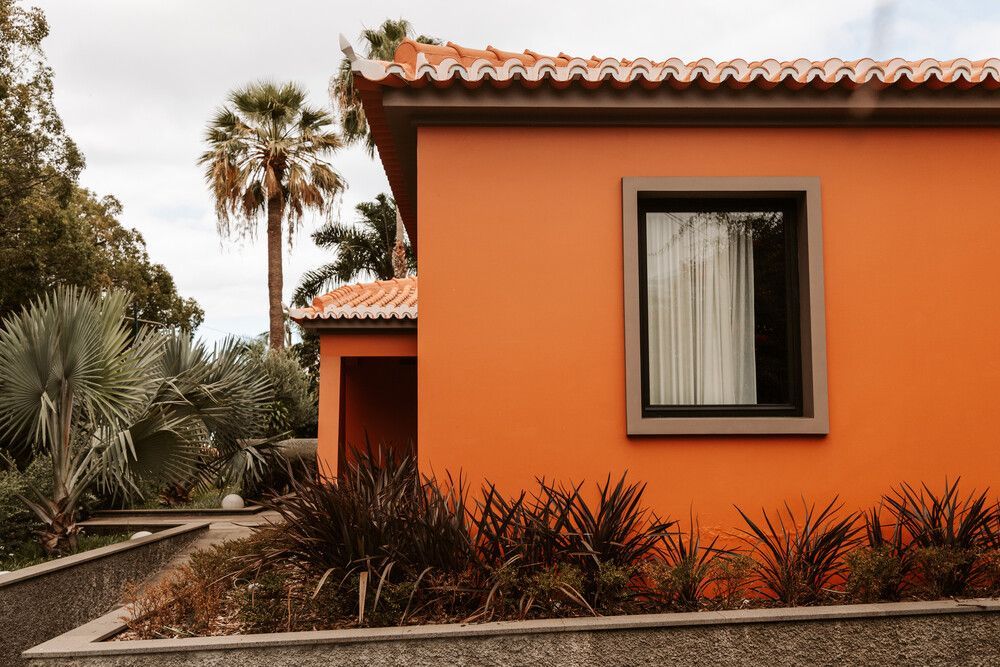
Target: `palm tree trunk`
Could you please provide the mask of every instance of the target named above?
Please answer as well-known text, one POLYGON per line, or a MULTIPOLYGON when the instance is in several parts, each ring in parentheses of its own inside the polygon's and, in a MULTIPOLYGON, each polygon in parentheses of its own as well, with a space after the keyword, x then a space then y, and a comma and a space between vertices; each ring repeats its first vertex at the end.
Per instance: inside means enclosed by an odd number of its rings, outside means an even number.
POLYGON ((282 224, 284 204, 284 198, 279 194, 268 199, 267 243, 268 263, 269 340, 270 349, 282 349, 284 345, 284 318, 282 300, 283 281, 282 268, 282 224))
POLYGON ((391 256, 394 278, 405 278, 407 274, 407 270, 406 253, 404 239, 404 225, 400 214, 397 207, 396 216, 395 244, 391 256))

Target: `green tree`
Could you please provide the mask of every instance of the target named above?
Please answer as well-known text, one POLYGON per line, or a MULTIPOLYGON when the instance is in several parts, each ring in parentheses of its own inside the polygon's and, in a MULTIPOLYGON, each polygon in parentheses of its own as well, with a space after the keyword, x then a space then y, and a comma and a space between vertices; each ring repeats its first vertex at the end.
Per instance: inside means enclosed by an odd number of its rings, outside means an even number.
POLYGON ((114 288, 125 289, 134 295, 132 315, 146 322, 192 331, 203 321, 204 313, 195 300, 182 298, 178 293, 173 278, 164 266, 150 261, 142 234, 119 223, 121 205, 114 197, 99 198, 89 191, 74 186, 67 202, 63 203, 43 193, 36 193, 23 206, 16 225, 11 225, 0 239, 0 315, 17 311, 38 296, 59 285, 72 284, 100 291, 114 288))
POLYGON ((172 278, 162 265, 150 263, 141 235, 120 225, 121 205, 111 197, 101 199, 77 186, 77 178, 85 162, 66 132, 53 103, 53 76, 40 46, 49 29, 43 13, 37 9, 22 9, 12 0, 0 0, 0 317, 14 312, 57 285, 74 284, 99 289, 122 287, 136 293, 139 318, 193 330, 204 316, 195 302, 178 296, 172 278))
POLYGON ((41 189, 53 196, 65 200, 85 162, 67 133, 53 103, 53 76, 40 45, 48 33, 48 25, 43 13, 37 8, 23 9, 13 0, 0 0, 0 223, 6 226, 17 216, 22 203, 41 189))
MULTIPOLYGON (((398 275, 393 262, 394 243, 397 221, 395 201, 389 196, 383 193, 376 196, 375 200, 357 204, 355 209, 360 217, 352 223, 335 222, 327 223, 311 235, 316 246, 336 252, 334 261, 304 274, 293 296, 293 303, 302 306, 307 305, 315 295, 336 285, 363 279, 388 280, 398 275)), ((416 258, 412 248, 404 238, 406 273, 416 272, 416 258)))
POLYGON ((219 110, 209 124, 205 138, 208 148, 198 162, 205 167, 205 177, 215 199, 220 233, 224 239, 234 233, 253 236, 260 216, 266 216, 267 226, 269 323, 269 345, 276 349, 284 348, 284 315, 282 303, 282 225, 287 219, 289 243, 293 238, 307 209, 325 213, 345 183, 327 160, 342 143, 331 127, 334 119, 324 111, 307 105, 305 91, 299 85, 258 82, 234 91, 229 98, 229 105, 219 110))
POLYGON ((281 436, 291 433, 296 434, 304 429, 315 428, 317 417, 317 398, 308 373, 301 365, 294 349, 275 350, 266 348, 263 341, 256 341, 247 346, 248 355, 253 359, 259 370, 268 380, 272 391, 272 401, 268 410, 267 421, 263 434, 268 437, 281 436))
MULTIPOLYGON (((348 145, 358 142, 363 142, 370 157, 374 157, 375 145, 374 140, 370 133, 360 97, 354 85, 350 60, 345 57, 341 62, 336 75, 331 79, 330 86, 331 101, 338 111, 338 118, 344 140, 348 145)), ((364 57, 368 59, 387 61, 393 60, 396 49, 400 43, 413 34, 412 26, 406 19, 387 19, 377 28, 363 30, 359 37, 364 46, 364 57)), ((429 44, 439 44, 441 40, 419 34, 415 39, 419 42, 429 44)))

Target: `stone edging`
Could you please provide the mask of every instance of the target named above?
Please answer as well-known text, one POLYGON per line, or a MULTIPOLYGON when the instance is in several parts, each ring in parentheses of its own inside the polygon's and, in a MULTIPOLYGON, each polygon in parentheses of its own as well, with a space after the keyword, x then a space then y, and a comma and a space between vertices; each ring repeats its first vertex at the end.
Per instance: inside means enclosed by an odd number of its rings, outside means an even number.
POLYGON ((102 617, 26 651, 24 657, 30 659, 181 653, 275 647, 289 648, 323 645, 337 645, 408 640, 456 639, 482 637, 506 637, 560 633, 631 630, 821 621, 837 621, 854 619, 926 616, 991 612, 1000 612, 1000 599, 970 599, 923 602, 909 602, 707 612, 700 612, 498 622, 478 624, 451 624, 340 630, 110 642, 104 641, 123 631, 125 608, 118 608, 102 617))
POLYGON ((134 539, 127 539, 121 542, 63 557, 13 571, 0 576, 0 589, 34 578, 44 576, 88 562, 108 557, 149 544, 191 532, 207 529, 210 523, 206 521, 200 521, 171 526, 145 537, 134 539))
POLYGON ((257 504, 252 504, 239 509, 208 508, 178 509, 165 508, 157 509, 135 509, 101 510, 93 515, 92 519, 111 519, 139 517, 144 518, 165 518, 199 516, 226 516, 233 515, 237 516, 258 514, 263 511, 264 507, 257 504))

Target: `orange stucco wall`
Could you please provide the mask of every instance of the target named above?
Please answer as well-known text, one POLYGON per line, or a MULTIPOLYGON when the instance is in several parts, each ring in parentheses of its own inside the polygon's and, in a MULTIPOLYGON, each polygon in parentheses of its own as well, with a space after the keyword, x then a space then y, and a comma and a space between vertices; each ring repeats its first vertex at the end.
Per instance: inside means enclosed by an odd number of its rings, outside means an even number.
POLYGON ((416 418, 415 406, 408 403, 397 410, 385 409, 395 401, 402 401, 412 388, 414 367, 408 367, 399 379, 405 384, 386 385, 391 379, 392 372, 377 364, 364 370, 355 363, 353 368, 344 369, 346 360, 394 357, 414 357, 417 352, 416 334, 410 332, 342 333, 324 332, 320 334, 320 355, 318 457, 321 468, 331 474, 339 470, 341 445, 345 443, 352 445, 367 432, 376 443, 384 437, 395 442, 406 432, 413 432, 416 418))
POLYGON ((341 359, 342 375, 341 388, 343 403, 340 456, 365 449, 367 445, 392 450, 399 455, 411 453, 415 450, 417 421, 417 366, 414 357, 389 357, 369 358, 346 357, 341 359))
POLYGON ((754 511, 805 495, 821 501, 839 493, 850 504, 867 504, 900 479, 938 484, 959 474, 970 485, 996 484, 1000 474, 997 420, 1000 402, 1000 131, 987 129, 866 129, 462 128, 432 127, 419 130, 419 457, 424 468, 462 470, 474 480, 485 475, 509 488, 527 484, 537 475, 591 480, 626 470, 649 482, 648 499, 660 512, 685 519, 692 505, 705 526, 735 526, 734 502, 754 511), (753 176, 820 176, 822 192, 831 426, 828 437, 627 437, 625 428, 621 202, 621 176, 753 176))

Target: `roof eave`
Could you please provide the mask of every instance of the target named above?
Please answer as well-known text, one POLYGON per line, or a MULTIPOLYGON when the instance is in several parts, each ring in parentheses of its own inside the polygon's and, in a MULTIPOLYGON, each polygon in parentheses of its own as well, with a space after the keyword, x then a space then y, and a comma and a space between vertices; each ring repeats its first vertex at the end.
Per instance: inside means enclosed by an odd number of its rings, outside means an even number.
POLYGON ((387 333, 417 331, 417 318, 320 318, 292 318, 294 321, 305 329, 333 333, 375 333, 380 332, 387 333))

